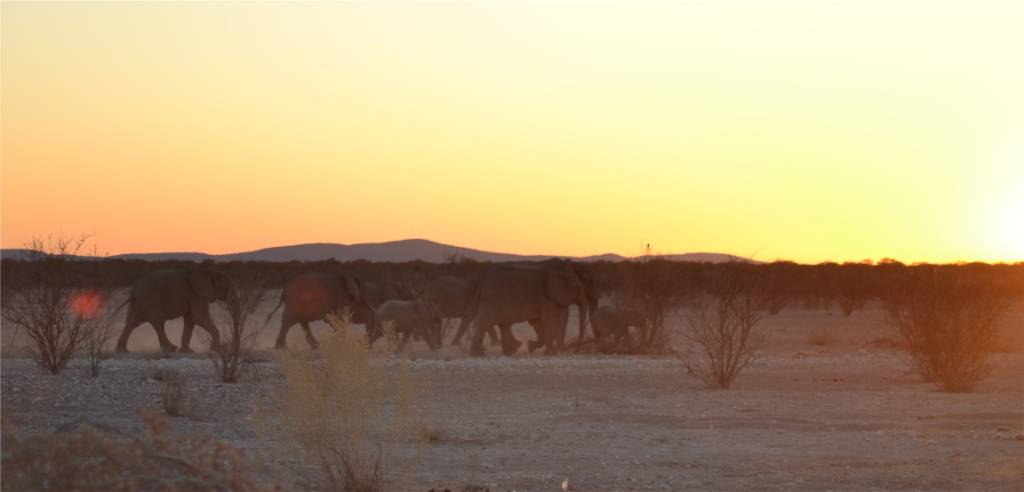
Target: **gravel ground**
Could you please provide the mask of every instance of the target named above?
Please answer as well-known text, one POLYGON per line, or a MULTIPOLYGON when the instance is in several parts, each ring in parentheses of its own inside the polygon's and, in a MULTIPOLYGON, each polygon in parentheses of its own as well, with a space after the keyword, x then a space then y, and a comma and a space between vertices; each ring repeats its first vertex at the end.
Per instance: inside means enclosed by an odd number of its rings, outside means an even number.
MULTIPOLYGON (((566 477, 577 490, 793 489, 812 490, 1024 490, 1024 353, 1009 351, 995 354, 995 374, 971 394, 940 393, 908 372, 896 351, 871 347, 869 342, 883 333, 876 309, 847 318, 797 310, 767 319, 763 326, 770 342, 759 359, 729 391, 705 389, 672 358, 604 356, 529 356, 470 358, 449 347, 438 353, 414 352, 410 368, 433 383, 433 418, 441 439, 426 445, 421 460, 396 487, 401 490, 458 489, 474 483, 496 490, 558 490, 566 477), (807 342, 808 331, 821 325, 838 333, 833 344, 820 348, 807 342)), ((186 376, 187 415, 173 420, 176 432, 211 435, 264 458, 266 479, 289 489, 317 488, 316 479, 286 452, 269 452, 257 435, 251 418, 253 405, 266 402, 278 379, 276 363, 269 355, 238 384, 219 384, 207 360, 198 355, 164 358, 154 353, 109 359, 98 379, 87 378, 83 361, 76 361, 60 376, 43 375, 29 359, 4 357, 0 379, 3 416, 22 432, 52 431, 82 421, 128 434, 142 431, 141 410, 158 411, 161 383, 153 378, 160 369, 176 369, 186 376)), ((413 441, 394 443, 404 457, 411 457, 418 447, 413 441)))

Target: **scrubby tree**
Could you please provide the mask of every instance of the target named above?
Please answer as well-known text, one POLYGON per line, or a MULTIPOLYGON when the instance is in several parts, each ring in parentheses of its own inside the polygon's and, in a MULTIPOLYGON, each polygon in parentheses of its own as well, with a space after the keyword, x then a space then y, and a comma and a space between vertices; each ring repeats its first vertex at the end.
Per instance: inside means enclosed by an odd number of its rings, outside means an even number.
POLYGON ((686 311, 686 323, 683 330, 684 336, 688 342, 688 349, 678 354, 687 370, 710 386, 725 389, 730 387, 741 372, 754 360, 757 348, 753 336, 755 327, 765 314, 767 306, 760 283, 763 275, 755 266, 736 263, 731 263, 716 269, 706 288, 706 292, 686 311))
POLYGON ((269 298, 269 284, 259 271, 251 270, 233 275, 232 279, 237 295, 232 299, 219 302, 226 314, 225 321, 226 329, 220 328, 227 333, 221 333, 219 345, 213 341, 208 334, 203 337, 210 346, 208 356, 219 378, 226 383, 236 383, 251 360, 258 336, 262 330, 263 325, 260 319, 254 315, 261 304, 269 298))
POLYGON ((88 240, 88 235, 75 238, 52 238, 45 240, 35 239, 28 244, 17 285, 4 284, 4 290, 9 289, 4 298, 0 314, 5 322, 19 328, 29 340, 29 351, 33 359, 50 374, 59 374, 88 341, 101 337, 96 331, 106 328, 103 312, 106 306, 109 290, 98 268, 99 262, 80 255, 88 240))
POLYGON ((943 391, 969 392, 993 371, 988 357, 996 342, 998 327, 1010 304, 1009 292, 983 277, 959 275, 950 270, 934 268, 925 271, 912 271, 893 283, 885 298, 886 320, 908 355, 910 366, 926 381, 931 382, 943 391))

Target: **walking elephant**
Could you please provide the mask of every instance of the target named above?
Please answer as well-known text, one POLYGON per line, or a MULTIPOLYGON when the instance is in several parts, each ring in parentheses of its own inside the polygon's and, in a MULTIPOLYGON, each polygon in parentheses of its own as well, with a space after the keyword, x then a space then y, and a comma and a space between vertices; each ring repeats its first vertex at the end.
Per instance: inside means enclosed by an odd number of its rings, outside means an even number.
POLYGON ((392 300, 413 300, 415 296, 411 288, 398 282, 389 280, 374 282, 364 282, 364 299, 369 306, 375 309, 387 301, 392 300))
POLYGON ((382 324, 389 321, 393 323, 395 332, 403 336, 399 347, 404 347, 410 337, 415 334, 426 341, 431 350, 438 350, 441 346, 441 330, 442 320, 441 313, 437 306, 432 302, 421 300, 410 301, 396 300, 389 300, 380 305, 376 312, 377 325, 370 330, 369 341, 371 345, 383 334, 380 328, 382 324))
POLYGON ((483 355, 482 339, 485 329, 497 325, 500 329, 503 354, 513 354, 521 344, 512 336, 511 325, 518 322, 529 322, 537 332, 538 339, 530 348, 546 346, 546 354, 554 354, 563 349, 569 306, 575 304, 579 309, 579 328, 580 338, 584 338, 588 312, 597 305, 596 293, 592 288, 592 282, 580 266, 568 261, 556 260, 532 264, 513 264, 497 266, 483 274, 478 283, 472 310, 475 320, 471 350, 472 355, 483 355))
POLYGON ((144 322, 154 326, 162 350, 168 353, 177 349, 167 338, 164 327, 166 321, 183 317, 184 327, 181 338, 180 352, 191 352, 190 343, 194 326, 198 324, 208 332, 214 347, 219 343, 219 330, 209 314, 209 303, 217 301, 234 302, 237 298, 237 292, 225 273, 208 269, 197 268, 185 270, 160 270, 149 273, 134 284, 128 300, 129 308, 124 328, 117 341, 116 351, 126 353, 128 340, 133 330, 144 322))
POLYGON ((591 314, 591 324, 594 332, 597 349, 603 351, 615 349, 621 342, 625 340, 627 350, 631 350, 634 345, 629 333, 629 327, 633 326, 640 330, 640 339, 645 340, 647 331, 647 324, 641 313, 635 310, 622 307, 603 305, 591 314))
POLYGON ((367 301, 366 283, 354 276, 343 273, 308 273, 297 276, 290 280, 283 290, 278 304, 267 317, 267 321, 284 303, 279 332, 275 344, 275 348, 284 348, 286 344, 287 334, 291 327, 297 323, 301 325, 309 347, 313 349, 317 348, 318 344, 309 327, 310 322, 325 319, 328 314, 340 309, 348 309, 352 317, 351 322, 366 324, 368 334, 374 323, 375 317, 374 310, 367 301))
MULTIPOLYGON (((443 319, 461 318, 461 322, 455 337, 452 341, 451 345, 458 345, 472 319, 472 315, 467 313, 473 301, 478 278, 467 279, 453 276, 444 275, 431 279, 422 285, 422 294, 424 299, 434 303, 438 308, 443 319)), ((487 332, 492 345, 496 345, 499 341, 494 327, 490 327, 487 332)))

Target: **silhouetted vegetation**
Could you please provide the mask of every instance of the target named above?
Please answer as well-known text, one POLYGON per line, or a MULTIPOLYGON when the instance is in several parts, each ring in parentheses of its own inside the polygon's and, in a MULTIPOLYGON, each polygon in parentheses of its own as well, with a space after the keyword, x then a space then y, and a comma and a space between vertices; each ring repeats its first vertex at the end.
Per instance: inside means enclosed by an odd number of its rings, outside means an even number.
MULTIPOLYGON (((881 300, 894 279, 910 272, 928 270, 948 271, 952 274, 985 278, 1015 296, 1024 296, 1024 263, 1008 264, 969 263, 940 265, 924 264, 906 265, 889 259, 876 263, 826 263, 807 265, 784 261, 754 265, 751 271, 761 275, 770 313, 794 306, 812 309, 826 309, 847 304, 853 313, 867 302, 881 300)), ((368 281, 391 279, 402 280, 446 275, 473 276, 493 267, 494 263, 463 260, 448 263, 343 261, 328 260, 315 262, 203 262, 208 266, 225 272, 234 278, 243 275, 257 274, 273 288, 279 288, 297 274, 311 272, 348 272, 368 281)), ((656 277, 666 287, 677 291, 682 299, 702 293, 707 279, 726 264, 686 262, 653 259, 649 261, 614 262, 601 261, 586 264, 594 274, 603 291, 617 291, 632 282, 629 278, 656 277)), ((147 273, 155 270, 194 267, 197 263, 186 261, 157 261, 110 259, 71 261, 64 266, 79 277, 102 273, 113 288, 127 288, 147 273)), ((4 287, 34 285, 31 262, 21 259, 3 259, 0 264, 4 287)))
POLYGON ((935 270, 917 271, 898 280, 887 293, 885 300, 887 322, 909 355, 910 366, 925 380, 931 382, 944 391, 963 392, 970 391, 992 372, 989 357, 996 344, 998 326, 1009 306, 1009 293, 989 279, 953 274, 950 270, 935 270))
POLYGON ((761 283, 764 271, 748 264, 730 263, 721 268, 707 282, 705 291, 686 311, 686 324, 683 330, 683 335, 689 343, 679 355, 688 372, 712 387, 728 389, 739 375, 754 359, 757 349, 752 338, 754 328, 765 314, 768 306, 761 283))
POLYGON ((224 383, 236 383, 249 363, 255 347, 256 339, 263 327, 259 318, 253 316, 261 304, 270 297, 268 285, 258 272, 238 272, 232 280, 237 296, 221 303, 226 313, 226 333, 221 333, 220 343, 215 343, 207 334, 205 338, 210 347, 208 356, 218 377, 224 383))
POLYGON ((99 262, 83 259, 79 254, 88 240, 88 235, 75 238, 60 237, 33 241, 28 246, 28 258, 17 263, 18 267, 9 278, 7 271, 1 272, 4 278, 1 316, 7 325, 23 332, 30 342, 28 346, 32 358, 50 374, 59 374, 76 353, 88 345, 90 357, 96 356, 95 370, 98 374, 99 357, 110 330, 106 302, 110 296, 109 269, 99 262))

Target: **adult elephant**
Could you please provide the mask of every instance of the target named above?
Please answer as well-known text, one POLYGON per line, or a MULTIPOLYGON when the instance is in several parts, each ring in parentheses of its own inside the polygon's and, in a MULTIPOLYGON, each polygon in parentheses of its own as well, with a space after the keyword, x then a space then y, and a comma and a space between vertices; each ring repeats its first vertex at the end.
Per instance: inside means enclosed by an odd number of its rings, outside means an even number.
POLYGON ((369 331, 368 341, 371 345, 384 334, 380 328, 384 322, 390 322, 394 324, 395 333, 403 336, 399 347, 404 347, 411 335, 416 335, 426 341, 431 350, 438 350, 441 346, 441 335, 442 317, 437 305, 430 301, 420 300, 407 301, 401 300, 389 300, 380 305, 376 312, 377 325, 369 331))
MULTIPOLYGON (((451 345, 458 345, 472 320, 472 315, 468 312, 472 304, 475 291, 479 278, 464 278, 446 275, 442 275, 431 279, 422 285, 422 294, 424 299, 434 303, 438 308, 441 315, 444 320, 456 318, 460 318, 461 322, 455 337, 452 341, 451 345)), ((493 345, 498 343, 498 338, 494 327, 489 327, 487 332, 493 345)))
POLYGON ((582 269, 572 262, 558 260, 531 264, 510 264, 497 266, 484 273, 478 283, 472 310, 475 320, 471 350, 472 355, 483 355, 482 339, 485 329, 497 325, 500 329, 503 354, 513 354, 521 344, 512 336, 511 325, 518 322, 529 322, 536 330, 538 339, 532 348, 546 346, 546 354, 554 354, 563 349, 569 306, 575 304, 579 309, 579 331, 581 340, 585 334, 588 312, 598 303, 591 284, 588 290, 586 274, 581 275, 582 269))
POLYGON ((187 269, 160 270, 149 273, 134 284, 127 302, 129 307, 125 325, 116 345, 117 352, 126 352, 128 340, 133 330, 144 322, 154 326, 162 350, 168 353, 177 349, 167 338, 164 327, 165 321, 180 318, 184 320, 180 352, 191 352, 190 343, 194 326, 199 325, 209 333, 213 346, 219 344, 219 330, 209 314, 209 303, 217 301, 235 302, 237 293, 231 281, 223 272, 203 268, 187 269))
POLYGON ((340 309, 348 309, 352 317, 351 322, 366 324, 368 334, 374 325, 375 315, 374 310, 367 301, 367 286, 363 281, 353 275, 342 273, 318 273, 301 274, 290 280, 283 290, 278 304, 267 316, 268 321, 283 303, 284 306, 275 348, 285 348, 288 331, 297 323, 301 325, 309 347, 316 350, 318 344, 309 327, 309 322, 326 319, 327 315, 340 309))
POLYGON ((414 300, 415 296, 411 288, 399 282, 388 280, 373 282, 364 282, 364 288, 363 295, 366 302, 369 306, 375 309, 384 303, 390 300, 402 300, 407 301, 414 300))

